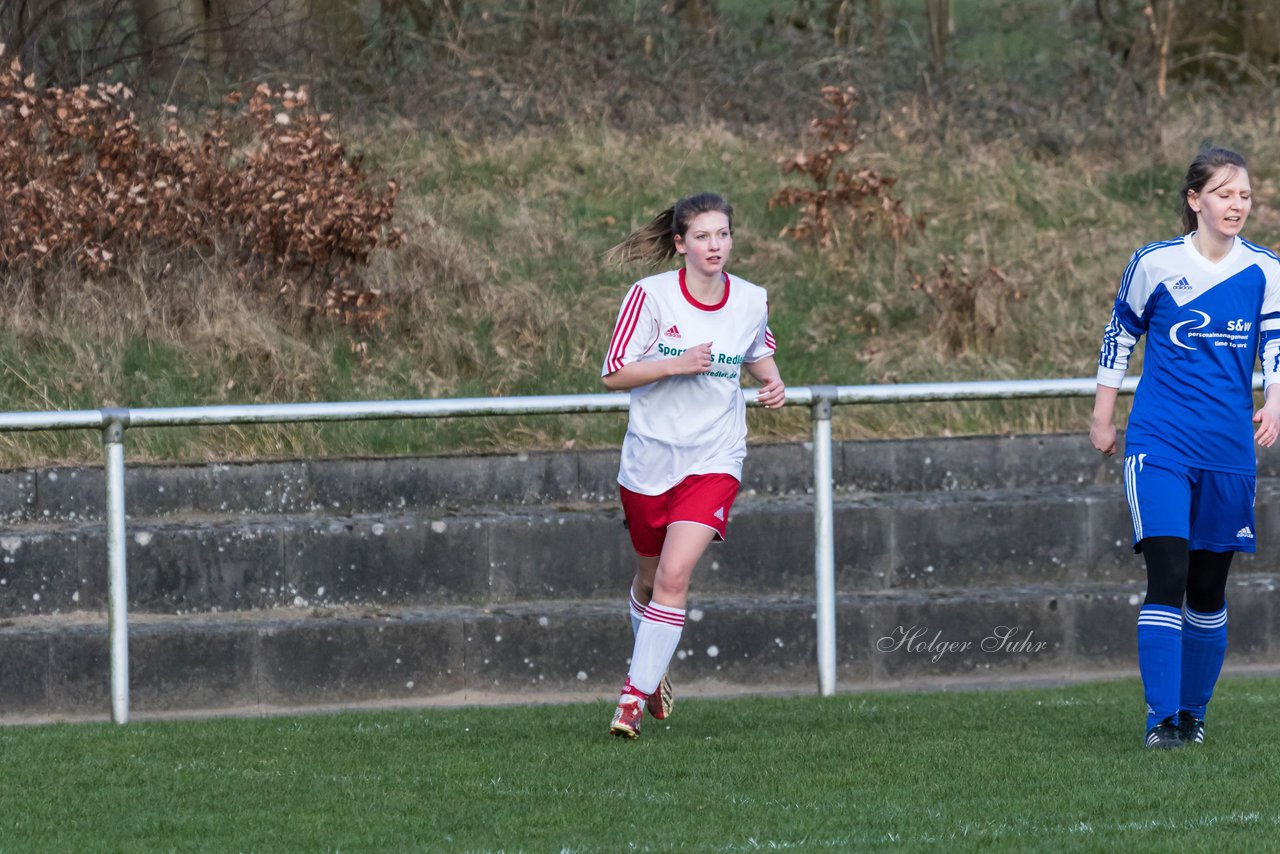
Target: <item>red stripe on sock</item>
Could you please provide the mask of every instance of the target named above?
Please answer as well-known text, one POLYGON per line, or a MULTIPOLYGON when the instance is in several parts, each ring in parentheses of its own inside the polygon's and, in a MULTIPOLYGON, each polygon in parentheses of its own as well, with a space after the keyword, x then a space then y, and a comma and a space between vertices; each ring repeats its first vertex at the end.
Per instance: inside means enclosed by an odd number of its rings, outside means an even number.
POLYGON ((682 628, 685 621, 685 611, 666 608, 651 602, 644 612, 643 619, 651 622, 682 628))

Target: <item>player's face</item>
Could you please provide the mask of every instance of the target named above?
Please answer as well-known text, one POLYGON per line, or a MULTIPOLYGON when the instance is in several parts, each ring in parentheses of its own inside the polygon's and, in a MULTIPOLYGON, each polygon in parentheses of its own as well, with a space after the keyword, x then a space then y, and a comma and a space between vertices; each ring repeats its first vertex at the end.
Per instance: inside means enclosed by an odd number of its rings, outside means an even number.
POLYGON ((1248 171, 1232 166, 1225 166, 1216 171, 1199 193, 1192 191, 1188 192, 1188 203, 1197 216, 1199 230, 1215 236, 1228 239, 1238 234, 1243 227, 1250 212, 1252 203, 1248 171))
POLYGON ((719 276, 728 262, 732 244, 732 235, 728 217, 722 212, 714 211, 699 214, 692 219, 684 235, 675 235, 675 245, 678 252, 685 257, 686 268, 704 279, 709 280, 719 276))

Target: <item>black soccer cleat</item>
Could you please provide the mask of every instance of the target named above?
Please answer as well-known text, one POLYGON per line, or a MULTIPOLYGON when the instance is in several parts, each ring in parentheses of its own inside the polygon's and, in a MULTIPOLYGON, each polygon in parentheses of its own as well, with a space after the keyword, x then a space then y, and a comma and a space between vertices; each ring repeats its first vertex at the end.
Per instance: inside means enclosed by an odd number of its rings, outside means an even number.
POLYGON ((1204 721, 1185 710, 1180 710, 1177 716, 1177 726, 1179 735, 1183 742, 1189 745, 1204 744, 1205 728, 1204 721))
POLYGON ((1145 748, 1158 750, 1177 749, 1184 747, 1184 742, 1179 731, 1177 716, 1170 716, 1148 730, 1144 742, 1145 748))

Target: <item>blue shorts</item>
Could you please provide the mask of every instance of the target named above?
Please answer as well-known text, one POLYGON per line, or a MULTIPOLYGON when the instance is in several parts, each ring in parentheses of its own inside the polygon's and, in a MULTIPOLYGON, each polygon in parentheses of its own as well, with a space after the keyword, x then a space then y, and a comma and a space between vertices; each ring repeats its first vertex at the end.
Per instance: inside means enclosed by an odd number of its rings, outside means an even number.
POLYGON ((1140 551, 1140 543, 1146 537, 1167 536, 1187 539, 1191 550, 1255 552, 1254 500, 1256 491, 1256 476, 1192 468, 1164 460, 1154 460, 1144 453, 1125 457, 1125 489, 1132 518, 1134 551, 1140 551))

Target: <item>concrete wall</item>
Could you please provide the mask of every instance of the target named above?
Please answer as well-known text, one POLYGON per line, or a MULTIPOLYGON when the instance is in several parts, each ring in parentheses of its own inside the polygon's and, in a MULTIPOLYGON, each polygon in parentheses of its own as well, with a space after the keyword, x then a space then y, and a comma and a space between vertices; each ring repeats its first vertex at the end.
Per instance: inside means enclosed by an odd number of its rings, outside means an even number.
MULTIPOLYGON (((131 704, 136 714, 392 703, 608 697, 623 679, 631 642, 624 596, 634 564, 615 494, 616 451, 390 460, 327 460, 239 465, 130 467, 128 474, 131 704)), ((834 455, 840 689, 1056 679, 1135 671, 1134 620, 1144 585, 1141 560, 1132 555, 1118 460, 1103 459, 1080 435, 843 442, 834 455)), ((109 709, 102 470, 61 468, 0 472, 0 719, 105 715, 109 709)), ((683 693, 816 689, 810 447, 796 444, 752 447, 728 542, 713 547, 695 573, 689 621, 672 672, 683 693)), ((1263 457, 1258 504, 1260 556, 1237 559, 1231 588, 1232 666, 1265 666, 1275 660, 1276 575, 1271 540, 1280 503, 1276 461, 1263 457)))

